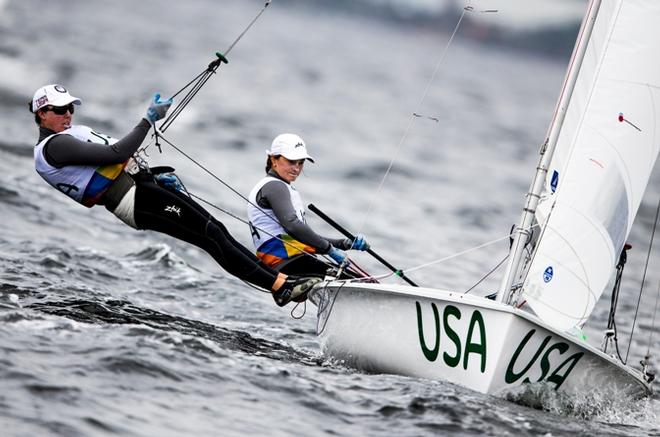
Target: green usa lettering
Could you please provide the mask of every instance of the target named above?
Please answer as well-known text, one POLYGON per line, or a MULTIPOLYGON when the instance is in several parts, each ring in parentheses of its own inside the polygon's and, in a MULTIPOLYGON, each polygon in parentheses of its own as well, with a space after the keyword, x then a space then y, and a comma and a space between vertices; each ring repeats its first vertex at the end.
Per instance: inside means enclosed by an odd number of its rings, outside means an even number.
POLYGON ((516 365, 521 353, 525 348, 530 339, 534 336, 536 330, 532 329, 523 339, 515 351, 508 365, 505 376, 505 382, 510 385, 525 376, 523 383, 533 382, 527 376, 532 369, 539 370, 541 374, 535 382, 546 381, 555 385, 555 390, 559 389, 583 355, 582 351, 569 356, 556 366, 551 363, 551 357, 555 357, 552 361, 556 363, 569 348, 568 343, 562 341, 551 343, 552 335, 546 336, 540 344, 530 360, 522 367, 520 371, 516 372, 516 365))
POLYGON ((466 336, 463 342, 455 328, 456 321, 461 319, 462 315, 459 309, 452 305, 445 305, 441 319, 438 308, 435 303, 431 302, 434 324, 434 335, 425 336, 423 325, 423 319, 422 308, 419 302, 416 302, 416 308, 420 346, 423 354, 428 361, 433 362, 437 360, 442 349, 442 360, 449 367, 457 367, 462 361, 464 369, 467 371, 470 354, 480 356, 480 371, 484 374, 486 365, 486 335, 483 317, 477 309, 472 312, 466 336), (434 339, 432 346, 427 343, 426 338, 434 339), (441 331, 445 334, 441 343, 441 331), (450 342, 445 345, 445 339, 450 342))

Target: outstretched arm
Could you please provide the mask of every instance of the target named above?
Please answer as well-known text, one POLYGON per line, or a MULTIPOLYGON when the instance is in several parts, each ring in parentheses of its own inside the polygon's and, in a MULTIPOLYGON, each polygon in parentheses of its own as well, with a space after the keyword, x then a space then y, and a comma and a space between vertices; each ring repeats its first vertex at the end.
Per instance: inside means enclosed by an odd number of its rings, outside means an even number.
POLYGON ((139 147, 147 134, 151 125, 146 119, 142 119, 140 123, 128 134, 116 143, 110 146, 102 144, 84 142, 70 135, 58 135, 53 137, 44 148, 44 155, 48 163, 58 168, 69 165, 98 165, 98 166, 122 163, 131 157, 139 147))
MULTIPOLYGON (((162 101, 158 92, 153 97, 145 116, 135 128, 126 136, 114 144, 109 146, 101 144, 84 142, 69 135, 58 135, 49 140, 44 149, 44 156, 48 163, 56 167, 62 167, 68 165, 84 165, 99 166, 117 164, 124 162, 130 158, 140 146, 151 126, 164 117, 173 102, 172 98, 162 101)), ((40 141, 42 136, 46 132, 41 132, 40 141)))

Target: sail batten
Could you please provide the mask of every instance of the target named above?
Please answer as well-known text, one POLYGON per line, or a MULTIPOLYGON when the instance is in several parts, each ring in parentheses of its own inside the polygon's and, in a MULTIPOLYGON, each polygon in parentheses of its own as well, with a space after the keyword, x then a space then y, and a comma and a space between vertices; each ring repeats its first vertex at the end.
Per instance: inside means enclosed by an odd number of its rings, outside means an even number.
POLYGON ((537 219, 542 228, 541 236, 523 284, 523 297, 541 319, 557 328, 566 330, 583 325, 606 287, 629 233, 658 154, 660 143, 656 137, 659 122, 655 107, 660 90, 660 2, 649 0, 610 0, 601 3, 576 80, 550 163, 537 219))

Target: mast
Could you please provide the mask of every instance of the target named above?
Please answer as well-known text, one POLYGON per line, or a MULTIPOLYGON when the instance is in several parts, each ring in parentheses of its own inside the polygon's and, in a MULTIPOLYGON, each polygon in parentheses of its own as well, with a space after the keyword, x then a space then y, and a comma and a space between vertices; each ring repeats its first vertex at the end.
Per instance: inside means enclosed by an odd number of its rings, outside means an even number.
POLYGON ((560 132, 564 121, 567 109, 573 93, 579 72, 602 0, 591 0, 576 43, 553 119, 550 125, 546 140, 540 151, 541 156, 537 168, 519 223, 514 232, 514 238, 509 255, 506 270, 497 295, 497 301, 501 302, 510 303, 510 291, 514 280, 519 270, 523 252, 527 243, 528 238, 531 232, 530 228, 535 215, 550 163, 552 159, 560 132))

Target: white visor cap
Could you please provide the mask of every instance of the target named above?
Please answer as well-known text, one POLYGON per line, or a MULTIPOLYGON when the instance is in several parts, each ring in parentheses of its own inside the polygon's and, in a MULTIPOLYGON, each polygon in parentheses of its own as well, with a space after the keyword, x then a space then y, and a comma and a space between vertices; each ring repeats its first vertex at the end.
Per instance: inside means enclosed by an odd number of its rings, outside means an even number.
POLYGON ((306 145, 302 138, 295 134, 285 133, 277 136, 273 141, 269 150, 266 151, 268 155, 273 156, 281 155, 290 160, 297 160, 306 159, 314 163, 314 158, 309 155, 306 148, 306 145))
POLYGON ((37 90, 34 95, 31 108, 33 113, 48 105, 59 107, 68 105, 71 103, 78 105, 82 104, 80 99, 69 94, 69 92, 62 85, 54 84, 41 87, 37 90))

